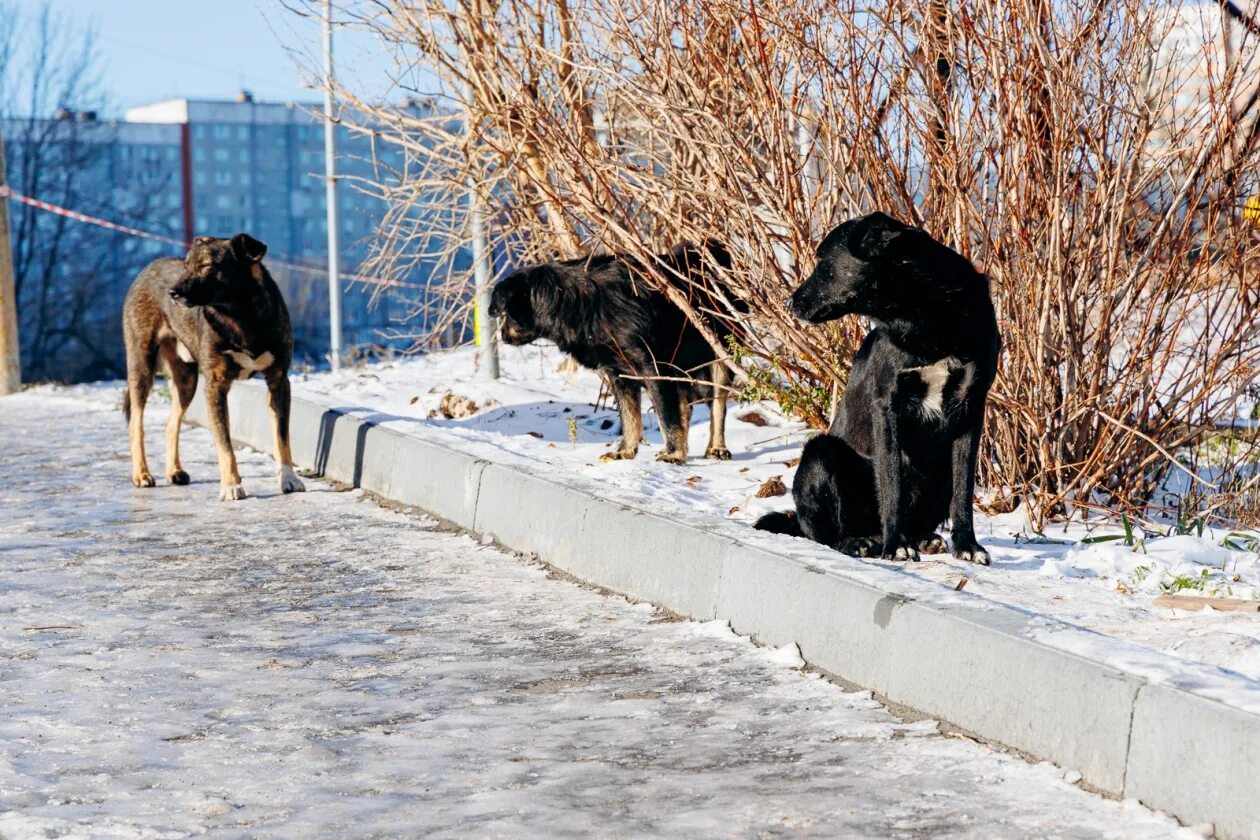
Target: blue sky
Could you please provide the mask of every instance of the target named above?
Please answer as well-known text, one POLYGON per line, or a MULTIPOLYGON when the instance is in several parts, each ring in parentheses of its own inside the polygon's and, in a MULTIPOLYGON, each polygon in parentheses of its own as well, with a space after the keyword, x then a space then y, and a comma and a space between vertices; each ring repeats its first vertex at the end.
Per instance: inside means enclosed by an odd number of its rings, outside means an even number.
MULTIPOLYGON (((104 73, 103 86, 115 110, 168 98, 230 98, 242 88, 252 91, 257 99, 276 101, 319 101, 321 93, 303 87, 302 74, 286 46, 306 54, 308 61, 319 62, 322 43, 318 21, 303 20, 272 0, 48 0, 54 11, 71 16, 76 22, 96 25, 104 73)), ((335 39, 339 75, 353 80, 358 88, 381 96, 389 91, 386 72, 392 66, 374 41, 359 32, 339 31, 335 39)))

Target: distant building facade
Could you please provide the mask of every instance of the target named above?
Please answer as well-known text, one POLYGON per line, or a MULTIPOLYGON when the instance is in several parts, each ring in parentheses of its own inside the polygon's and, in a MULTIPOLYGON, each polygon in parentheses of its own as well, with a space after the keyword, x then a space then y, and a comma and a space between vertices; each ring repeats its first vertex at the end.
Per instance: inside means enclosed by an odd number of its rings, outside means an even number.
MULTIPOLYGON (((328 347, 328 297, 326 273, 327 244, 323 122, 313 106, 257 102, 244 93, 234 101, 171 100, 127 110, 120 121, 97 121, 93 115, 63 113, 52 119, 0 121, 6 141, 9 181, 15 190, 92 215, 185 242, 198 235, 229 236, 244 230, 267 244, 271 270, 284 291, 294 321, 297 356, 316 363, 324 358, 328 347), (79 153, 62 155, 73 170, 79 187, 71 193, 55 188, 55 177, 33 178, 35 166, 48 171, 47 149, 73 146, 79 153), (310 270, 285 269, 282 261, 314 267, 310 270), (36 144, 46 152, 43 156, 29 153, 36 144)), ((401 153, 393 144, 381 143, 337 127, 339 217, 343 275, 357 274, 369 251, 369 240, 387 211, 384 202, 353 187, 356 179, 374 180, 380 172, 402 171, 401 153)), ((373 296, 373 289, 343 282, 343 330, 346 346, 408 345, 407 339, 389 339, 417 308, 416 294, 373 296)), ((119 273, 100 291, 102 318, 118 318, 124 293, 137 267, 155 256, 181 253, 178 247, 97 229, 74 234, 92 238, 91 248, 113 252, 118 258, 107 267, 119 273)), ((36 239, 51 237, 53 229, 70 230, 64 218, 38 212, 30 222, 40 227, 36 239)), ((422 102, 413 106, 421 113, 433 107, 422 102)), ((423 284, 427 277, 396 278, 423 284)))

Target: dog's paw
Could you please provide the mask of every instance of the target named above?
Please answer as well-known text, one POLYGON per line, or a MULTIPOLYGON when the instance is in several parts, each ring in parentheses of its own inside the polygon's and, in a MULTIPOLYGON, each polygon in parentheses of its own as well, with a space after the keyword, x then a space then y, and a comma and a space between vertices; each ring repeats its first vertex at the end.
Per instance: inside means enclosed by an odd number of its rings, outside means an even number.
POLYGON ((295 492, 304 492, 305 488, 304 484, 297 475, 292 466, 288 465, 282 465, 279 472, 279 481, 280 489, 283 494, 287 494, 295 492))
POLYGON ((709 447, 705 453, 705 458, 717 460, 731 460, 732 456, 730 450, 724 447, 709 447))
POLYGON ((842 553, 854 557, 862 558, 878 556, 882 550, 878 541, 867 538, 848 538, 841 541, 835 548, 842 553))
POLYGON ((932 534, 925 537, 920 538, 918 542, 918 549, 921 554, 931 555, 942 554, 948 551, 948 547, 944 539, 939 534, 932 534))
POLYGON ((605 463, 622 460, 633 460, 637 455, 637 450, 631 450, 618 449, 605 453, 600 456, 599 461, 605 463))
POLYGON ((958 559, 974 563, 978 565, 990 565, 990 556, 986 550, 980 546, 974 537, 954 537, 953 555, 958 559))
POLYGON ((180 469, 172 472, 168 475, 168 479, 172 485, 179 486, 184 486, 190 484, 190 475, 185 471, 180 469))
POLYGON ((247 495, 241 483, 232 485, 221 485, 220 501, 231 501, 244 499, 247 495))
POLYGON ((155 487, 156 483, 155 478, 147 471, 133 474, 132 479, 133 485, 138 488, 148 488, 155 487))
POLYGON ((882 554, 883 558, 900 561, 920 561, 919 551, 914 542, 906 537, 898 535, 887 541, 884 546, 882 554))
POLYGON ((686 454, 673 451, 664 451, 657 455, 656 460, 664 463, 668 463, 676 465, 682 465, 686 463, 686 454))

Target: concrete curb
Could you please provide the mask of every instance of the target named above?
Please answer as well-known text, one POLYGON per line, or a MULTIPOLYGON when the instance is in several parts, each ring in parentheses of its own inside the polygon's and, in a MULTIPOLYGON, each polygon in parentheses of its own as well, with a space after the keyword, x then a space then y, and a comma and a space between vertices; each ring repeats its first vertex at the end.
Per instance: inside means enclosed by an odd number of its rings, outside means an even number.
MULTIPOLYGON (((293 398, 292 448, 297 464, 435 515, 539 558, 583 580, 700 620, 728 619, 735 630, 776 646, 796 642, 808 663, 980 736, 1079 772, 1084 782, 1108 794, 1135 799, 1191 824, 1212 822, 1221 837, 1260 839, 1260 683, 1212 667, 1179 663, 1174 673, 1158 667, 1163 658, 1150 649, 946 588, 887 568, 847 558, 800 540, 786 541, 726 523, 664 516, 573 483, 556 481, 521 467, 490 462, 426 435, 395 430, 308 400, 293 398)), ((243 382, 231 391, 230 414, 234 440, 270 453, 272 438, 265 389, 243 382)), ((191 422, 206 425, 201 395, 187 413, 191 422)))

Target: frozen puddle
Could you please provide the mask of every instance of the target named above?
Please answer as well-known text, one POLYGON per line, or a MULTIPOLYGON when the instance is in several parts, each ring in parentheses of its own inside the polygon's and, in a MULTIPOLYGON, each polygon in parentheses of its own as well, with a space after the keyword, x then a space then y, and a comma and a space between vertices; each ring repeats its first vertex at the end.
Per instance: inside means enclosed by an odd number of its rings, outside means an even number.
MULTIPOLYGON (((5 837, 364 836, 647 836, 1132 837, 1197 836, 1136 804, 1108 801, 1073 787, 1060 771, 939 734, 932 721, 903 722, 864 693, 850 693, 801 670, 794 649, 759 650, 719 624, 670 621, 644 607, 582 589, 495 550, 312 480, 305 495, 278 496, 271 459, 246 452, 240 462, 250 500, 220 504, 207 433, 188 430, 183 451, 194 485, 138 491, 129 486, 125 431, 110 388, 71 397, 42 391, 0 400, 0 551, 4 596, 0 604, 0 835, 5 837)), ((150 414, 151 457, 160 464, 161 412, 150 414)))

